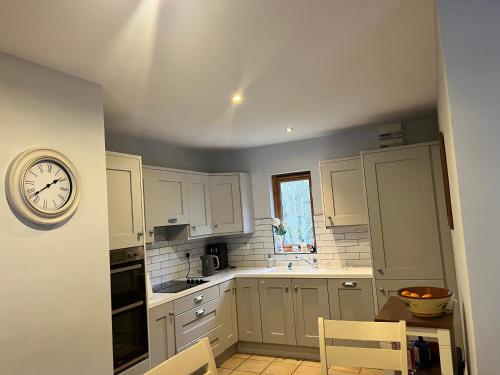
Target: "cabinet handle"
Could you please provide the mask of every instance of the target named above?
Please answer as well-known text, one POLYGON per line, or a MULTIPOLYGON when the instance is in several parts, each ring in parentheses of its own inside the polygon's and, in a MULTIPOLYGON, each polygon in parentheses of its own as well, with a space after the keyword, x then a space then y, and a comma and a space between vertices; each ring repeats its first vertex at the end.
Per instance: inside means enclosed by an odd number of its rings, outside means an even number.
POLYGON ((381 274, 383 274, 384 273, 382 268, 381 267, 377 267, 377 271, 381 274))
POLYGON ((196 317, 198 317, 203 316, 205 311, 204 309, 199 309, 201 310, 197 310, 195 313, 196 317))
POLYGON ((214 228, 218 228, 218 224, 216 224, 215 223, 214 228))
POLYGON ((139 240, 144 234, 144 232, 143 231, 139 231, 137 234, 137 240, 139 240))
POLYGON ((175 316, 174 312, 168 312, 168 314, 170 318, 171 322, 173 320, 175 316))
POLYGON ((203 296, 201 295, 194 298, 194 303, 198 304, 202 302, 203 300, 203 296))
POLYGON ((168 219, 168 223, 172 224, 177 223, 177 218, 170 218, 172 219, 168 219))
POLYGON ((298 292, 298 288, 299 289, 297 285, 295 285, 294 288, 295 292, 298 292))
POLYGON ((149 235, 152 236, 154 235, 154 229, 152 229, 148 231, 149 235))
POLYGON ((344 281, 343 283, 342 281, 342 286, 346 288, 353 288, 357 286, 357 282, 355 281, 344 281))
POLYGON ((287 284, 285 287, 285 291, 288 292, 289 288, 289 287, 287 284))
POLYGON ((387 294, 386 293, 384 288, 379 288, 380 293, 383 295, 387 294))

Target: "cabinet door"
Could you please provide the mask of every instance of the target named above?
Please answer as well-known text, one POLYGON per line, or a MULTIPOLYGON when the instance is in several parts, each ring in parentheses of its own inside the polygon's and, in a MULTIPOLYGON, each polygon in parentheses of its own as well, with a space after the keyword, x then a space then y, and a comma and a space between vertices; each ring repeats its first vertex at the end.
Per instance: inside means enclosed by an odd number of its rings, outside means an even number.
POLYGON ((173 305, 172 302, 160 305, 153 308, 149 309, 149 329, 150 353, 151 367, 154 367, 163 362, 167 359, 175 355, 175 341, 174 322, 173 305))
POLYGON ((239 177, 236 173, 235 175, 214 175, 210 176, 210 188, 212 212, 213 232, 218 234, 225 233, 241 232, 243 229, 242 214, 241 199, 239 181, 239 177))
POLYGON ((330 279, 328 282, 329 288, 332 318, 336 320, 365 321, 373 321, 375 312, 372 283, 370 279, 330 279))
POLYGON ((236 289, 234 279, 221 284, 220 284, 221 308, 220 306, 221 313, 220 315, 222 324, 221 329, 222 345, 224 350, 234 344, 238 341, 238 330, 236 304, 236 289))
POLYGON ((236 291, 237 313, 239 341, 262 342, 262 329, 258 279, 250 279, 242 278, 240 279, 236 279, 236 291))
POLYGON ((143 245, 143 225, 142 202, 141 179, 141 161, 139 157, 133 156, 111 154, 107 154, 106 159, 107 186, 108 204, 108 214, 109 236, 110 249, 124 248, 143 245))
POLYGON ((259 279, 259 289, 261 310, 262 326, 263 342, 267 343, 296 345, 295 328, 293 305, 293 298, 290 279, 259 279))
POLYGON ((297 345, 315 347, 319 347, 318 324, 318 317, 322 317, 326 319, 330 319, 328 292, 327 281, 324 279, 292 279, 293 289, 293 298, 296 332, 297 345))
POLYGON ((372 249, 374 259, 375 277, 379 279, 443 279, 443 273, 432 175, 429 148, 424 146, 363 154, 364 172, 365 176, 372 249))
POLYGON ((188 191, 185 173, 164 170, 143 168, 144 182, 144 196, 145 204, 146 226, 148 232, 159 226, 163 226, 184 224, 188 224, 189 220, 188 201, 188 191))
POLYGON ((331 226, 352 225, 367 224, 368 220, 362 170, 360 157, 340 159, 320 163, 325 222, 327 227, 331 226))
POLYGON ((390 296, 397 296, 397 290, 405 287, 416 286, 425 286, 444 287, 444 280, 376 280, 376 290, 378 310, 382 308, 382 307, 387 301, 390 296))
POLYGON ((189 174, 187 179, 188 181, 188 197, 189 213, 190 237, 194 237, 212 234, 212 223, 210 197, 210 190, 209 175, 189 174))

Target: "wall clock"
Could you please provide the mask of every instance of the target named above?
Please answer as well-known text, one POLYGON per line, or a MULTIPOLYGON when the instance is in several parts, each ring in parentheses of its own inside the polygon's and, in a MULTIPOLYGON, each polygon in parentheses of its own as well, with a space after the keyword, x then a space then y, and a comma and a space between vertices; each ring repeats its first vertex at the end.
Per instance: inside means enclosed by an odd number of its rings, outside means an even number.
POLYGON ((75 167, 67 157, 60 153, 51 149, 39 148, 25 151, 16 157, 9 166, 6 178, 6 192, 11 208, 26 221, 39 225, 46 226, 55 226, 68 220, 75 212, 78 206, 81 190, 79 175, 75 167))

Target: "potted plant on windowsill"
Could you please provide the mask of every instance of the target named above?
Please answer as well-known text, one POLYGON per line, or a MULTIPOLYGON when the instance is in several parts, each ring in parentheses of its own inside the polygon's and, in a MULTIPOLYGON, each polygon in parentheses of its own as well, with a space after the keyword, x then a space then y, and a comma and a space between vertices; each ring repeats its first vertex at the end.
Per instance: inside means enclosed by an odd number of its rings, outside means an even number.
POLYGON ((284 238, 284 236, 287 232, 285 223, 283 222, 278 218, 274 218, 272 223, 276 241, 275 244, 275 248, 277 252, 283 252, 284 238))

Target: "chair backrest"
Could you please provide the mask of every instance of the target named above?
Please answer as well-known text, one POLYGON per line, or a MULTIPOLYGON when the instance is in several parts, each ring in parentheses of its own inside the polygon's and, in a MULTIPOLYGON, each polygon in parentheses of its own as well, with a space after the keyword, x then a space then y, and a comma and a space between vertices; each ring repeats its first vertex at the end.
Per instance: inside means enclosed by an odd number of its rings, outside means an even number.
POLYGON ((406 324, 403 320, 397 323, 325 320, 319 317, 318 321, 322 375, 327 375, 329 365, 336 365, 354 367, 359 367, 390 370, 400 370, 404 374, 408 373, 407 365, 406 324), (394 342, 400 343, 400 350, 357 347, 341 346, 328 346, 325 339, 333 339, 363 341, 394 342))
POLYGON ((198 343, 160 364, 146 373, 145 375, 189 375, 205 367, 206 367, 206 371, 203 375, 216 375, 218 374, 210 343, 208 338, 202 338, 198 343))

